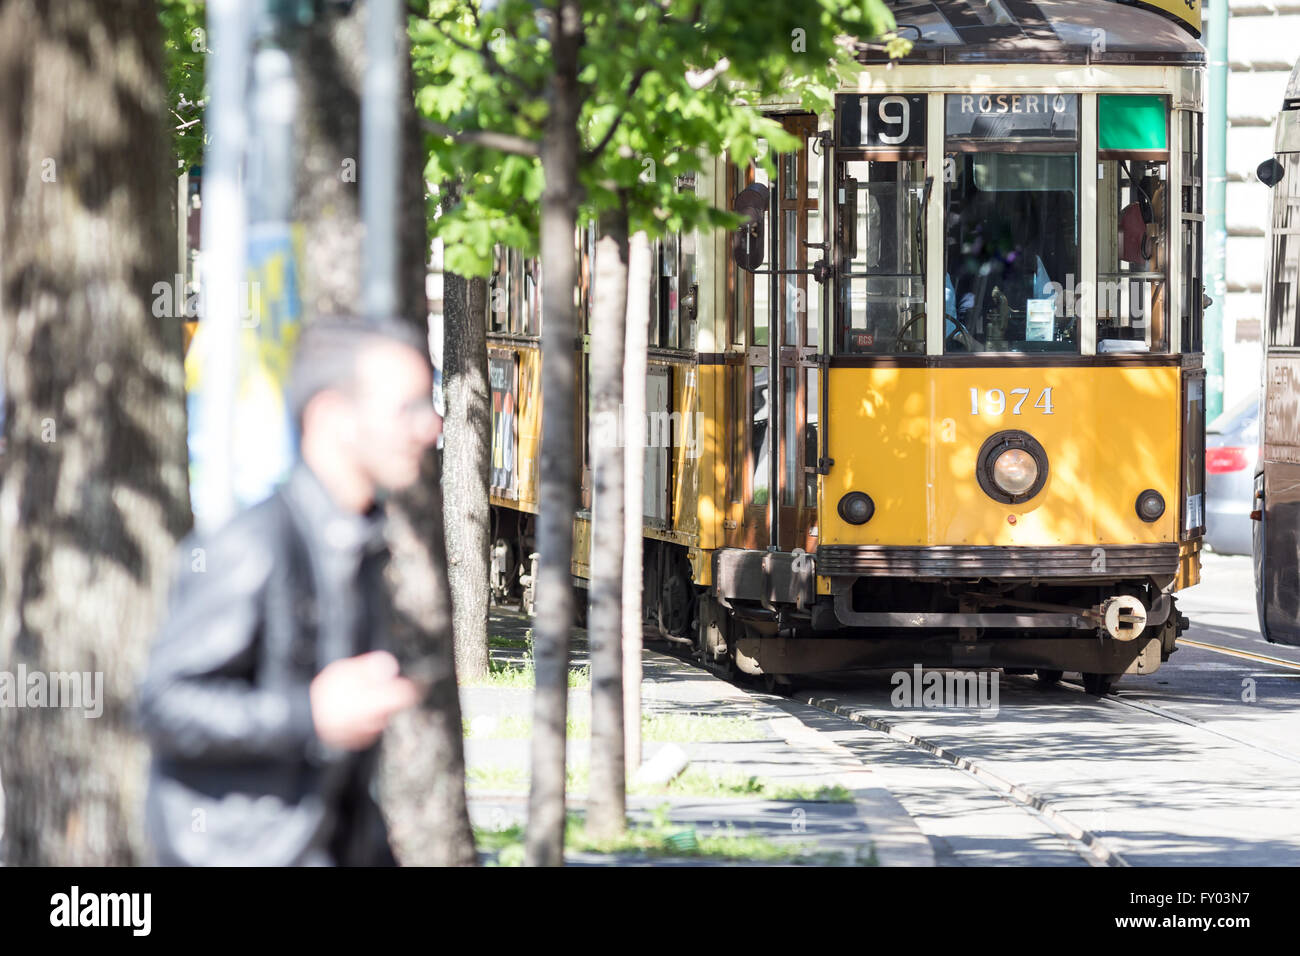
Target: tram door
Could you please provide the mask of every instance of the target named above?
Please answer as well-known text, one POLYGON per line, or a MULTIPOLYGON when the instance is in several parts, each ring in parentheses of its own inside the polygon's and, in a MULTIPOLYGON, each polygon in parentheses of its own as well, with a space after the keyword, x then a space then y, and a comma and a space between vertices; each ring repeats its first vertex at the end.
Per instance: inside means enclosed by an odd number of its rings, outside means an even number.
POLYGON ((828 204, 823 196, 829 159, 812 113, 781 116, 783 128, 800 138, 800 148, 777 157, 775 184, 758 167, 739 172, 738 188, 757 183, 768 189, 760 251, 754 249, 752 268, 737 269, 736 319, 747 332, 745 359, 746 410, 744 452, 745 547, 764 548, 772 544, 772 520, 776 520, 779 549, 815 550, 817 529, 819 434, 822 383, 818 362, 829 295, 827 287, 813 277, 813 266, 827 259, 823 213, 828 204))

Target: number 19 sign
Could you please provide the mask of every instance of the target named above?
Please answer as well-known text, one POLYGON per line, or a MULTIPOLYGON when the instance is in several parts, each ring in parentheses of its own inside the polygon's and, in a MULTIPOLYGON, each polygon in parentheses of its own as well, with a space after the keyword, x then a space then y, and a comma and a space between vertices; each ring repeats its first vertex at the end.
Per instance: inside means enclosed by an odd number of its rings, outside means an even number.
POLYGON ((837 97, 838 145, 842 147, 881 150, 895 150, 924 147, 926 126, 926 94, 872 94, 868 95, 842 95, 837 97))

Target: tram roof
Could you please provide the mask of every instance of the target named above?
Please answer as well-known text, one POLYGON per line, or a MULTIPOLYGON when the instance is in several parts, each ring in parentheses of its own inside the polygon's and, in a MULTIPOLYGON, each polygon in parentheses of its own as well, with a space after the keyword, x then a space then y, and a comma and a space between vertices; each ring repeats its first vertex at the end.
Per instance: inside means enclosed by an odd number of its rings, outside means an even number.
MULTIPOLYGON (((913 50, 900 63, 997 63, 1197 64, 1206 62, 1205 49, 1194 36, 1192 23, 1156 9, 1168 5, 1167 0, 1153 0, 1149 7, 1107 0, 897 0, 888 3, 898 26, 898 35, 914 41, 913 50)), ((862 44, 857 58, 864 64, 889 60, 881 44, 862 44)))

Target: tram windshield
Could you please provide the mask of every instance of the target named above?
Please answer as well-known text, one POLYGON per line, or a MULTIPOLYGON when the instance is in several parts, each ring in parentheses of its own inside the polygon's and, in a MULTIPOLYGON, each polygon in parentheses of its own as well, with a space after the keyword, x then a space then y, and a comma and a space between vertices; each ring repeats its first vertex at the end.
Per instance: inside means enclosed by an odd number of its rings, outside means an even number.
POLYGON ((1029 93, 1000 95, 948 95, 946 117, 945 352, 1079 351, 1078 321, 1064 307, 1064 291, 1079 274, 1078 97, 1029 93))
POLYGON ((1078 168, 1075 154, 1055 154, 978 152, 955 155, 955 182, 948 187, 947 273, 945 280, 945 351, 1077 351, 1077 328, 1071 317, 1058 314, 1058 299, 1078 267, 1078 168))

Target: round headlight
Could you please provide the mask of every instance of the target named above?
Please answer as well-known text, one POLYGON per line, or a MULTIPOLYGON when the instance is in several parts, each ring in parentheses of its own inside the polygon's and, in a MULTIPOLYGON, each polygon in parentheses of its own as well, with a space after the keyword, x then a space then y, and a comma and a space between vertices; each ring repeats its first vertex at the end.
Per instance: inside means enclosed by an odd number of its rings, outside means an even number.
POLYGON ((1010 495, 1023 495, 1033 486, 1037 479, 1039 471, 1037 463, 1029 452, 1021 448, 1010 448, 998 455, 994 461, 992 469, 993 479, 999 488, 1010 495))
POLYGON ((1008 430, 991 435, 984 443, 977 457, 976 476, 982 490, 996 501, 1008 504, 1017 504, 1031 499, 1041 491, 1048 477, 1048 458, 1042 445, 1028 433, 1016 430, 1008 430))
POLYGON ((1136 510, 1138 515, 1143 521, 1150 522, 1157 521, 1165 512, 1165 502, 1161 494, 1153 489, 1147 489, 1138 496, 1136 503, 1136 510))
POLYGON ((845 495, 840 499, 837 510, 841 518, 848 523, 858 525, 865 524, 874 514, 874 502, 869 496, 861 492, 854 491, 845 495))

